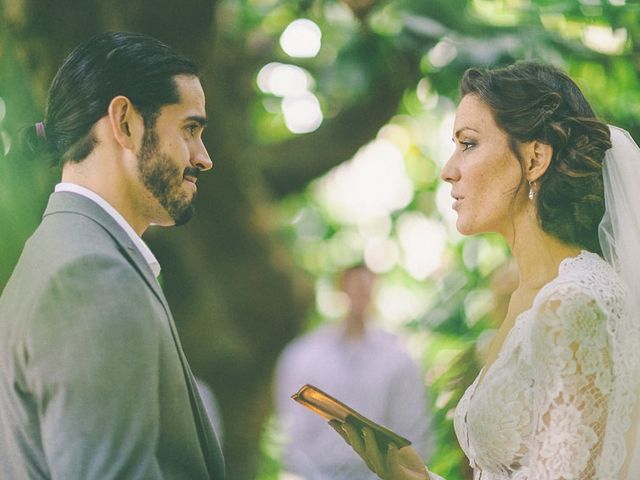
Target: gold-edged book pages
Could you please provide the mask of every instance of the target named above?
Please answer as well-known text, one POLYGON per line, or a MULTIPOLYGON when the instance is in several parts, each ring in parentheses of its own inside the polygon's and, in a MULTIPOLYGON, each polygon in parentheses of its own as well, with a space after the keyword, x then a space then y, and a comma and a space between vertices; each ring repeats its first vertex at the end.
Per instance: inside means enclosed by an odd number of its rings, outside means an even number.
POLYGON ((387 445, 392 442, 398 449, 411 444, 411 441, 397 434, 391 430, 383 426, 372 421, 333 397, 314 386, 308 384, 301 387, 297 393, 293 394, 291 398, 329 421, 334 420, 344 423, 349 423, 359 428, 366 426, 373 430, 379 446, 387 445))

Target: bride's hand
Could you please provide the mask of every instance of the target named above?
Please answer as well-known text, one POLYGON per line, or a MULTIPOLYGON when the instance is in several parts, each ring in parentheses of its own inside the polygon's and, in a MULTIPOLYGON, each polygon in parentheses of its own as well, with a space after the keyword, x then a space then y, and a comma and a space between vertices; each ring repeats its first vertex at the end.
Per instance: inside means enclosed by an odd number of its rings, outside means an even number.
POLYGON ((331 425, 365 462, 370 470, 377 474, 382 480, 430 480, 422 459, 415 449, 410 446, 403 447, 399 449, 391 443, 386 452, 381 451, 377 444, 373 430, 366 427, 360 429, 350 424, 331 421, 331 425))

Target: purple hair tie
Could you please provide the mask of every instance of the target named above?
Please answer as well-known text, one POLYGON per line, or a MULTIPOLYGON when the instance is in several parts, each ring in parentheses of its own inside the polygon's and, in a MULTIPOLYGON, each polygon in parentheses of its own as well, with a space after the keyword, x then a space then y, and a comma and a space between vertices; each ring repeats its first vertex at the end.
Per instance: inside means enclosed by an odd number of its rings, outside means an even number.
POLYGON ((43 122, 37 122, 35 125, 36 133, 38 137, 43 139, 46 140, 46 137, 45 126, 43 122))

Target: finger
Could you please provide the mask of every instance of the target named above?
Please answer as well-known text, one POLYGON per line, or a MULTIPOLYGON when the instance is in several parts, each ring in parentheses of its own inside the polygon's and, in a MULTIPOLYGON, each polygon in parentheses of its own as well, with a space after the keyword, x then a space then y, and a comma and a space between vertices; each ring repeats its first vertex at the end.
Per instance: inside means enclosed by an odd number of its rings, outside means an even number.
POLYGON ((365 452, 364 445, 360 429, 348 423, 342 423, 341 427, 346 434, 348 439, 348 442, 357 453, 361 456, 365 457, 365 452))
POLYGON ((357 427, 345 421, 341 426, 346 433, 349 440, 350 445, 358 455, 362 458, 369 469, 376 473, 377 473, 373 465, 370 461, 365 450, 365 446, 363 441, 362 434, 361 430, 357 427))
POLYGON ((363 427, 363 433, 366 455, 377 474, 382 477, 386 476, 386 468, 384 455, 380 450, 377 443, 374 432, 368 427, 363 427))
POLYGON ((333 419, 328 422, 331 427, 340 435, 347 444, 351 445, 347 433, 343 430, 342 425, 344 425, 340 421, 333 419))
POLYGON ((387 460, 390 462, 398 462, 399 458, 399 451, 395 444, 391 443, 389 443, 387 450, 387 460))
POLYGON ((428 480, 429 476, 424 462, 418 453, 412 447, 408 446, 398 449, 394 444, 390 444, 388 448, 387 461, 387 465, 390 469, 389 473, 391 479, 395 476, 400 476, 408 480, 428 480))
POLYGON ((398 448, 392 443, 390 443, 387 450, 386 465, 389 470, 389 474, 398 475, 398 471, 402 471, 401 461, 398 448))

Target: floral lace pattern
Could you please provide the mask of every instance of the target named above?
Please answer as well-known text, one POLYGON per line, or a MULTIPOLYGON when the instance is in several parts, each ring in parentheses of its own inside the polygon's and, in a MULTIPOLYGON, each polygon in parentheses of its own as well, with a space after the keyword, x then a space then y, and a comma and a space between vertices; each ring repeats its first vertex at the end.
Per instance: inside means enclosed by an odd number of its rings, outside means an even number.
POLYGON ((561 263, 558 276, 539 291, 531 308, 520 315, 505 340, 496 360, 466 391, 457 408, 454 418, 456 433, 474 471, 474 479, 490 480, 618 479, 626 457, 625 435, 636 399, 638 358, 631 358, 627 353, 640 351, 640 331, 626 309, 626 291, 613 269, 596 254, 583 251, 579 256, 566 259, 561 263))

